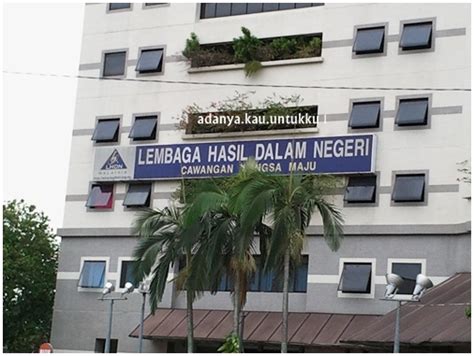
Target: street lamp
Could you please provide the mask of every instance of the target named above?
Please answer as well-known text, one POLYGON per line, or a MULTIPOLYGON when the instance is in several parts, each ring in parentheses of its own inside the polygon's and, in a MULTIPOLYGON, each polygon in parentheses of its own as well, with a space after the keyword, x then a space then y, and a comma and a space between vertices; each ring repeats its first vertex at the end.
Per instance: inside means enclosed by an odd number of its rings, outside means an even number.
POLYGON ((123 295, 133 292, 134 288, 133 284, 129 282, 126 283, 124 291, 120 295, 120 297, 115 297, 111 296, 106 299, 106 295, 111 294, 115 290, 115 286, 111 282, 107 282, 104 287, 102 292, 102 296, 98 299, 102 301, 108 300, 110 301, 109 308, 109 313, 108 330, 104 349, 104 353, 110 353, 111 334, 112 330, 113 306, 115 300, 124 300, 128 299, 123 295))
POLYGON ((149 285, 148 281, 144 281, 139 283, 138 292, 142 294, 141 319, 140 317, 139 341, 139 353, 142 353, 143 344, 144 324, 145 307, 146 303, 146 294, 149 293, 149 285))
MULTIPOLYGON (((393 349, 393 353, 400 353, 400 313, 401 303, 403 299, 398 299, 394 298, 399 289, 404 282, 403 278, 396 274, 389 273, 385 275, 387 283, 384 298, 383 300, 390 301, 396 301, 397 303, 395 326, 394 345, 393 349)), ((425 276, 419 273, 416 278, 416 284, 411 300, 414 301, 420 301, 421 297, 425 291, 433 286, 433 284, 430 279, 425 276)))

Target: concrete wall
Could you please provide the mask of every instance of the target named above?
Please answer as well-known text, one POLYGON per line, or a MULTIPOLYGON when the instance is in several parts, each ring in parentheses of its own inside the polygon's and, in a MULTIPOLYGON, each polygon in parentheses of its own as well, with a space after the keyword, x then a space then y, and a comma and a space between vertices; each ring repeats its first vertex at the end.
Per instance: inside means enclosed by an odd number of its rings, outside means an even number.
MULTIPOLYGON (((127 48, 127 78, 136 78, 135 66, 139 47, 166 45, 164 74, 148 79, 157 79, 228 82, 400 88, 419 87, 428 89, 417 94, 432 95, 431 126, 426 129, 396 130, 394 123, 397 96, 415 94, 408 90, 341 90, 260 88, 255 95, 255 101, 276 93, 282 95, 300 94, 305 105, 318 105, 321 118, 327 120, 319 127, 319 136, 346 134, 350 99, 383 97, 382 130, 375 131, 377 139, 376 169, 380 176, 378 206, 368 207, 344 207, 342 193, 329 197, 342 209, 346 223, 347 237, 338 253, 331 253, 319 235, 321 221, 315 215, 305 249, 309 257, 308 291, 304 294, 291 294, 290 309, 294 311, 309 311, 377 314, 387 312, 393 305, 381 301, 389 259, 414 259, 422 261, 427 275, 437 284, 455 273, 470 270, 470 200, 464 198, 470 195, 470 186, 459 182, 458 162, 469 159, 470 145, 470 93, 457 91, 435 91, 428 88, 470 88, 470 4, 329 4, 319 7, 204 20, 198 19, 198 4, 174 4, 146 9, 134 3, 132 10, 106 13, 106 4, 89 4, 86 9, 80 67, 80 75, 100 76, 102 51, 127 48), (323 32, 322 62, 265 68, 256 77, 246 78, 242 70, 199 73, 188 73, 189 66, 180 54, 191 31, 196 32, 202 43, 229 41, 240 34, 240 26, 248 27, 255 35, 262 37, 323 32), (421 206, 391 206, 392 172, 399 170, 429 170, 428 204, 421 206), (365 297, 342 297, 337 291, 341 262, 343 258, 369 259, 374 263, 373 294, 365 297), (399 55, 398 44, 401 20, 435 18, 434 51, 399 55), (352 59, 352 41, 355 26, 387 22, 388 30, 387 50, 384 56, 352 59)), ((157 143, 183 143, 182 133, 175 128, 177 116, 185 106, 194 103, 204 106, 233 95, 236 88, 177 84, 79 80, 64 223, 59 232, 63 237, 61 249, 53 325, 53 346, 63 350, 93 350, 95 338, 106 336, 106 304, 97 300, 99 293, 77 291, 81 259, 87 256, 104 257, 108 260, 107 280, 119 283, 118 259, 130 256, 136 241, 130 234, 130 226, 137 212, 123 209, 121 198, 115 199, 113 211, 90 212, 85 207, 93 166, 94 148, 91 138, 97 116, 121 115, 121 145, 129 145, 128 133, 134 114, 154 112, 161 113, 157 143)), ((119 338, 118 351, 136 351, 137 340, 126 337, 139 321, 140 295, 134 295, 127 301, 116 303, 113 337, 119 338)), ((249 293, 247 310, 281 310, 281 293, 249 293)), ((178 182, 154 182, 153 207, 165 207, 178 182)), ((214 296, 206 295, 196 302, 196 308, 230 309, 231 305, 228 293, 221 292, 214 296)), ((162 307, 185 307, 184 295, 178 295, 170 283, 162 307)), ((163 344, 146 341, 146 351, 165 351, 163 344)), ((126 191, 126 183, 117 183, 116 193, 123 196, 126 191)))

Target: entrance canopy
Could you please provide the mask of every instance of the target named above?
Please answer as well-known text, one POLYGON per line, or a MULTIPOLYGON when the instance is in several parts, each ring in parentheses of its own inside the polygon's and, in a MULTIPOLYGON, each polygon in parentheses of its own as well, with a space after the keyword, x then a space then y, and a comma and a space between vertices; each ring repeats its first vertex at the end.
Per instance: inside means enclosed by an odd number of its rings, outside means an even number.
MULTIPOLYGON (((337 314, 321 313, 289 313, 289 344, 304 346, 340 346, 347 347, 347 345, 339 345, 339 340, 350 337, 353 333, 371 324, 377 320, 378 316, 368 315, 337 314)), ((154 314, 147 317, 144 324, 144 337, 150 339, 160 339, 173 340, 186 338, 186 309, 158 309, 154 314)), ((268 343, 279 344, 281 339, 281 330, 282 314, 278 312, 263 312, 249 311, 245 312, 244 326, 244 342, 253 343, 268 343)), ((231 333, 233 324, 233 312, 225 310, 194 310, 194 336, 196 340, 209 341, 223 341, 227 335, 231 333)), ((139 325, 130 333, 130 337, 139 337, 139 325)))

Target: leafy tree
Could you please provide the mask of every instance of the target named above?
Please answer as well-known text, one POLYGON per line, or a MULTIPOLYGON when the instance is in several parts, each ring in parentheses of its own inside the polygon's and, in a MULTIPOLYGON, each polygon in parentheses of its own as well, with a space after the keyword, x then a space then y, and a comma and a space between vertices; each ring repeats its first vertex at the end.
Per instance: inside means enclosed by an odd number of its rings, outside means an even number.
POLYGON ((48 224, 49 219, 41 212, 37 211, 35 206, 26 204, 23 200, 18 201, 14 200, 3 204, 3 231, 4 235, 3 248, 3 294, 4 312, 3 316, 4 344, 9 352, 15 352, 30 353, 38 350, 39 345, 49 339, 55 290, 58 249, 54 234, 48 224))

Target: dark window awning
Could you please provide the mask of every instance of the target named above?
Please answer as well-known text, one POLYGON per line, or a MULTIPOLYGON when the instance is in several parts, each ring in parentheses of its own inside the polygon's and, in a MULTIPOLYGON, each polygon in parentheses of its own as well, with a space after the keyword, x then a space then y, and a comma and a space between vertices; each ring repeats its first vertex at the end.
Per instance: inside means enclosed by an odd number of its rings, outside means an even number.
MULTIPOLYGON (((403 345, 424 345, 428 347, 436 345, 448 345, 471 344, 471 320, 466 317, 466 308, 471 307, 471 273, 458 273, 439 285, 427 291, 420 302, 407 302, 401 306, 401 321, 400 340, 403 345)), ((340 342, 345 342, 362 345, 380 346, 393 344, 395 317, 395 310, 374 321, 368 326, 354 333, 349 337, 342 337, 340 342)))
MULTIPOLYGON (((370 326, 379 316, 369 315, 337 314, 323 313, 291 313, 289 315, 289 345, 314 346, 322 345, 329 346, 340 346, 339 339, 348 337, 363 327, 370 326)), ((185 339, 187 335, 186 330, 186 309, 158 309, 154 314, 147 317, 144 324, 144 337, 148 339, 185 339)), ((258 343, 262 342, 280 344, 282 314, 278 312, 265 312, 249 311, 245 313, 244 330, 244 341, 250 343, 258 343)), ((224 340, 232 330, 233 324, 233 312, 226 310, 193 310, 194 324, 194 336, 196 340, 217 341, 224 340)), ((130 337, 139 337, 139 325, 131 332, 130 337)))
POLYGON ((163 49, 155 49, 151 50, 144 50, 142 51, 136 67, 136 71, 140 73, 157 72, 161 71, 162 63, 163 49))
POLYGON ((355 263, 349 262, 344 264, 342 274, 339 283, 338 290, 345 293, 371 293, 371 285, 372 263, 355 263))
POLYGON ((368 203, 375 202, 376 176, 352 176, 354 177, 349 177, 349 181, 345 191, 344 200, 348 203, 368 203))
POLYGON ((432 35, 432 22, 428 22, 424 23, 406 24, 404 25, 400 42, 400 46, 403 50, 407 50, 429 48, 431 47, 432 35))
POLYGON ((422 125, 426 125, 428 117, 428 98, 419 98, 417 99, 409 99, 401 100, 399 106, 398 111, 396 115, 395 123, 399 126, 422 125))
POLYGON ((98 142, 114 142, 118 140, 119 127, 120 123, 119 119, 102 119, 98 121, 96 127, 92 136, 92 140, 98 142))
POLYGON ((144 207, 150 205, 151 184, 130 184, 127 193, 123 202, 123 205, 127 207, 144 207))
POLYGON ((362 102, 360 103, 354 103, 352 109, 350 116, 349 123, 349 127, 354 128, 370 128, 379 126, 380 112, 380 102, 362 102))
POLYGON ((157 120, 157 116, 144 116, 142 117, 136 117, 135 121, 130 132, 129 137, 135 140, 148 140, 155 139, 156 137, 157 120))
POLYGON ((357 54, 379 53, 383 52, 384 44, 384 33, 385 31, 383 27, 378 27, 376 28, 362 28, 357 30, 356 36, 353 47, 353 51, 357 54))
POLYGON ((425 178, 425 174, 408 174, 406 175, 397 175, 395 178, 395 184, 393 189, 392 198, 394 202, 420 202, 424 200, 425 178))

